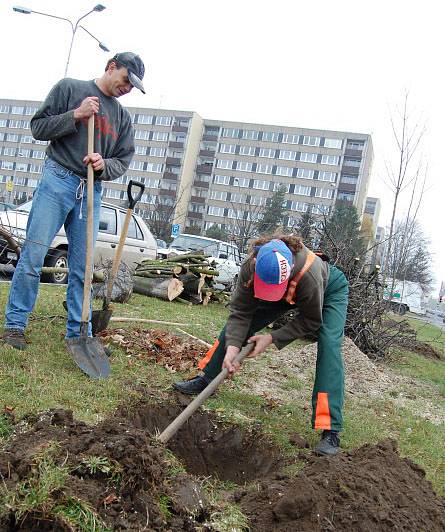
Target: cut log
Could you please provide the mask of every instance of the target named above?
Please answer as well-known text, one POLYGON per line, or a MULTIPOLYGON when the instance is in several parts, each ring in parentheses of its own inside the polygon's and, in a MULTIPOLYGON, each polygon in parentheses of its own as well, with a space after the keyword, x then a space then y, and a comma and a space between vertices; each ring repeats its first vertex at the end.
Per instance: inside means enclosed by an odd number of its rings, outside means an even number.
POLYGON ((143 295, 160 298, 161 299, 171 301, 178 297, 183 291, 183 284, 179 279, 173 278, 169 278, 163 279, 158 277, 156 278, 148 278, 136 276, 134 278, 134 283, 133 292, 143 295))
MULTIPOLYGON (((41 274, 62 273, 69 273, 69 269, 68 268, 58 267, 47 267, 45 266, 41 268, 41 274)), ((93 282, 103 282, 104 278, 104 272, 100 270, 93 272, 93 282)))

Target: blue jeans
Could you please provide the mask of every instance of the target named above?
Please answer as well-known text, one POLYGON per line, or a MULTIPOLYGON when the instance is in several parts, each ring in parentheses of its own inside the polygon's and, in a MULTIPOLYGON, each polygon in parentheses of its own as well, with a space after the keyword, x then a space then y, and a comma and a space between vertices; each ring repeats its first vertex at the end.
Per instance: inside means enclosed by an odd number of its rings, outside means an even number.
MULTIPOLYGON (((11 329, 24 330, 28 322, 28 317, 34 306, 38 292, 41 270, 50 245, 60 228, 64 226, 68 242, 68 258, 69 272, 67 292, 68 315, 66 333, 66 338, 79 337, 82 310, 86 244, 87 210, 87 189, 85 184, 83 199, 79 195, 81 178, 48 157, 45 161, 41 180, 35 192, 26 230, 26 240, 13 276, 6 311, 5 327, 11 329), (78 217, 82 211, 82 218, 78 217)), ((94 217, 93 242, 95 243, 98 231, 101 200, 101 181, 94 183, 94 217)), ((89 324, 89 335, 91 335, 91 324, 89 324)))

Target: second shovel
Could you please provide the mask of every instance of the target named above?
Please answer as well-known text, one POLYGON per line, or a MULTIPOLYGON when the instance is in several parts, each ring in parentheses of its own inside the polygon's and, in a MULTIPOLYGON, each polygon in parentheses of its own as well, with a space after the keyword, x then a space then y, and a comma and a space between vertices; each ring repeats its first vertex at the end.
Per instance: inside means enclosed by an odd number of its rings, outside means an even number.
POLYGON ((94 336, 107 328, 112 314, 112 309, 110 305, 112 294, 114 284, 121 260, 123 249, 128 232, 129 225, 135 205, 140 200, 145 189, 145 184, 130 180, 127 188, 128 206, 116 253, 114 257, 111 272, 108 281, 106 294, 103 302, 103 306, 101 310, 94 310, 92 313, 92 330, 94 336), (133 187, 139 188, 138 194, 133 197, 133 187))

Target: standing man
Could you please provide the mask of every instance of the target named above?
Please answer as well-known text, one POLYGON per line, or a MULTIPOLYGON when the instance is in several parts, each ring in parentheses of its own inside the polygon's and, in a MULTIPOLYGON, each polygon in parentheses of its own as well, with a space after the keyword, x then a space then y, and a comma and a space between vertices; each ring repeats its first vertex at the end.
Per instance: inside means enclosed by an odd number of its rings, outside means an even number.
POLYGON ((145 93, 142 81, 145 69, 140 57, 130 52, 118 53, 109 60, 102 77, 89 81, 64 78, 55 85, 31 121, 31 130, 35 139, 49 141, 41 180, 35 192, 26 230, 26 240, 12 280, 6 311, 4 342, 17 349, 25 349, 27 344, 24 331, 37 297, 41 269, 49 247, 57 232, 64 226, 69 244, 68 253, 69 274, 67 293, 68 314, 66 332, 66 338, 74 338, 80 335, 86 249, 87 200, 86 195, 87 166, 91 163, 94 171, 94 229, 93 242, 97 239, 101 200, 102 180, 109 181, 120 177, 127 171, 134 152, 133 132, 130 115, 116 99, 128 93, 135 87, 145 93), (87 130, 88 118, 95 114, 95 153, 87 153, 87 130))
POLYGON ((204 373, 190 380, 174 383, 173 387, 180 392, 191 395, 198 394, 226 367, 231 375, 241 367, 234 359, 246 341, 255 342, 255 347, 249 356, 259 356, 272 342, 280 350, 295 339, 309 337, 316 338, 318 342, 316 372, 312 398, 312 428, 323 430, 321 439, 314 451, 321 455, 335 455, 339 450, 340 440, 338 435, 343 425, 344 370, 341 350, 348 302, 348 283, 343 273, 323 260, 303 245, 299 237, 284 234, 274 238, 264 237, 255 241, 252 253, 242 265, 237 286, 231 301, 231 312, 227 322, 218 339, 198 366, 204 373), (266 334, 256 333, 291 309, 297 309, 296 317, 279 329, 266 334))

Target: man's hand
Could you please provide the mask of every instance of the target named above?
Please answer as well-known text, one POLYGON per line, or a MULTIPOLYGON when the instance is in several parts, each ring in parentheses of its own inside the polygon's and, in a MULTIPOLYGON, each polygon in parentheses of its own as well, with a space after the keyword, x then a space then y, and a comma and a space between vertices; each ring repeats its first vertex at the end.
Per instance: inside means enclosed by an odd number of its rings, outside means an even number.
POLYGON ((99 98, 95 96, 91 96, 84 99, 81 103, 79 107, 74 110, 74 119, 77 121, 84 119, 87 119, 94 114, 97 114, 99 110, 99 98))
POLYGON ((235 357, 236 357, 240 350, 238 347, 232 346, 228 346, 226 352, 222 367, 227 368, 230 376, 240 369, 240 365, 238 362, 234 362, 235 357))
POLYGON ((88 155, 83 159, 84 164, 87 165, 91 163, 94 171, 97 172, 103 171, 105 167, 105 165, 104 161, 102 157, 99 153, 92 153, 88 155))
POLYGON ((257 356, 266 350, 267 347, 271 344, 273 340, 271 334, 261 334, 252 336, 248 339, 248 343, 255 342, 255 346, 254 348, 247 357, 253 357, 257 356))

